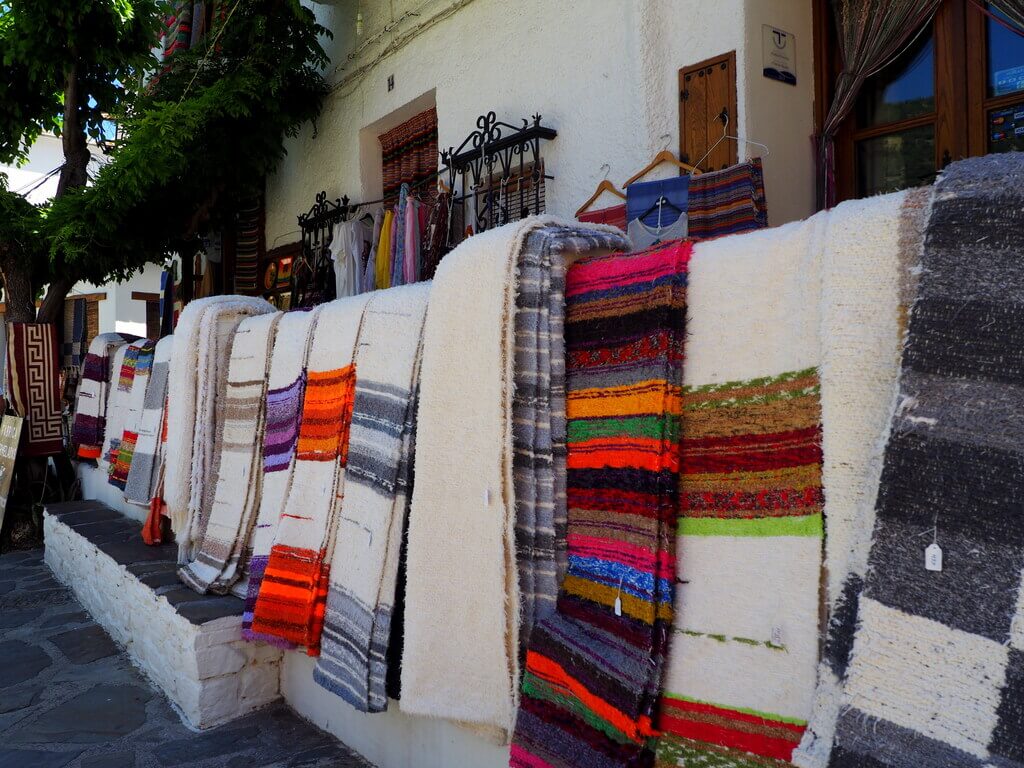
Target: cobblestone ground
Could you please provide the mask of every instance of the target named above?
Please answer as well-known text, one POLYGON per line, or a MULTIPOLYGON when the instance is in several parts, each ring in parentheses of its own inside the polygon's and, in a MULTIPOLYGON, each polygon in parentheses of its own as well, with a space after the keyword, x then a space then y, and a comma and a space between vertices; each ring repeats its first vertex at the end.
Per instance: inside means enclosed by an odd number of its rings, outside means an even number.
POLYGON ((162 693, 151 686, 107 634, 82 609, 68 590, 54 580, 42 559, 42 550, 0 555, 0 768, 162 768, 172 766, 203 768, 373 768, 333 738, 303 720, 284 704, 277 704, 215 729, 198 733, 184 726, 162 693))

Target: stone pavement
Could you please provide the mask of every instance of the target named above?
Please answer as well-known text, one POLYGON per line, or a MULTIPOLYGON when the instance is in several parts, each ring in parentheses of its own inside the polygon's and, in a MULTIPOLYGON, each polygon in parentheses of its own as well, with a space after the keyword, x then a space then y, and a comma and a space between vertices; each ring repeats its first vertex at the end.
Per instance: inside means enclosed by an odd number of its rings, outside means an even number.
POLYGON ((147 683, 107 634, 78 605, 69 591, 55 581, 42 560, 42 550, 0 555, 0 768, 166 768, 174 766, 201 768, 372 768, 332 737, 304 721, 282 702, 215 729, 199 733, 185 727, 162 694, 147 683))

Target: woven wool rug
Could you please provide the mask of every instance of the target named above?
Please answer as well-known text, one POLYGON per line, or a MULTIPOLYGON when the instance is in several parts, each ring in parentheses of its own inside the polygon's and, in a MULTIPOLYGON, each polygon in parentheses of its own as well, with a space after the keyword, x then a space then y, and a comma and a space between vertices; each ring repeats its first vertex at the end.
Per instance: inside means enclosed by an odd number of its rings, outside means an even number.
MULTIPOLYGON (((111 374, 112 378, 107 399, 107 420, 102 450, 97 462, 98 468, 109 477, 111 469, 111 460, 116 458, 123 435, 127 413, 126 402, 130 389, 122 386, 126 358, 137 357, 139 340, 128 344, 117 349, 111 359, 111 374)), ((133 364, 129 363, 129 368, 134 369, 133 364)))
POLYGON ((164 409, 166 401, 169 364, 174 336, 167 336, 156 343, 153 359, 137 428, 137 438, 125 488, 125 499, 131 503, 149 507, 155 492, 158 472, 157 467, 162 458, 160 451, 164 409))
POLYGON ((514 391, 512 406, 513 430, 513 473, 516 513, 516 547, 520 594, 520 650, 524 655, 533 626, 554 612, 559 585, 566 570, 565 435, 565 399, 564 292, 566 267, 580 255, 629 250, 629 240, 619 232, 589 228, 546 227, 529 234, 518 257, 518 289, 516 294, 514 391))
POLYGON ((194 561, 177 571, 181 580, 197 592, 225 594, 240 576, 240 562, 259 506, 262 487, 262 446, 266 414, 266 397, 270 358, 281 313, 248 317, 240 323, 233 338, 224 405, 222 450, 211 515, 194 561))
POLYGON ((116 390, 118 396, 115 401, 117 406, 125 411, 120 416, 123 426, 120 439, 115 446, 113 440, 108 469, 108 482, 121 490, 125 490, 136 446, 146 393, 153 362, 156 342, 148 339, 143 339, 128 345, 122 365, 116 390))
POLYGON ((430 288, 429 282, 376 292, 366 307, 356 357, 356 386, 344 481, 332 562, 321 651, 314 673, 314 681, 363 712, 381 712, 387 708, 385 685, 388 649, 409 478, 414 388, 418 373, 423 325, 430 288))
POLYGON ((841 204, 831 211, 823 257, 821 327, 822 360, 821 369, 826 537, 825 568, 829 629, 818 678, 813 714, 793 763, 807 768, 825 768, 840 704, 839 688, 853 630, 856 596, 863 583, 884 449, 895 404, 901 347, 917 267, 920 263, 925 221, 932 194, 931 187, 841 204))
POLYGON ((856 605, 855 629, 829 765, 836 768, 908 766, 1024 766, 1024 528, 1021 524, 1024 425, 1019 387, 1024 367, 1020 306, 1024 288, 1020 218, 1024 157, 1014 152, 950 164, 937 183, 922 258, 918 294, 911 310, 900 375, 900 393, 883 464, 867 566, 856 605), (926 549, 933 544, 942 549, 941 571, 926 569, 926 549))
POLYGON ((803 222, 696 245, 689 275, 685 380, 682 422, 677 610, 659 719, 658 765, 780 766, 790 759, 810 716, 816 678, 823 524, 819 329, 820 251, 829 215, 822 214, 803 222))
POLYGON ((294 461, 290 469, 282 512, 254 608, 252 631, 306 647, 308 655, 318 655, 327 595, 331 553, 340 501, 343 495, 356 380, 355 353, 360 337, 363 313, 371 294, 360 294, 320 306, 306 362, 306 375, 294 461))
POLYGON ((254 609, 286 499, 291 467, 294 459, 305 383, 305 365, 319 310, 314 310, 285 313, 277 327, 267 380, 266 411, 262 451, 262 486, 256 518, 243 552, 244 571, 231 591, 245 599, 241 636, 248 640, 260 640, 287 647, 292 645, 272 636, 254 632, 252 626, 254 609))
POLYGON ((535 627, 526 658, 522 700, 509 762, 513 767, 643 765, 666 648, 674 587, 674 539, 672 531, 677 512, 679 415, 687 271, 692 245, 676 240, 633 254, 585 258, 568 270, 566 293, 568 489, 568 569, 559 598, 557 613, 535 627))
POLYGON ((26 420, 20 450, 26 456, 47 456, 63 452, 63 434, 61 413, 59 355, 56 325, 43 323, 7 323, 7 387, 6 394, 15 412, 26 420))
POLYGON ((246 316, 271 313, 275 309, 267 302, 256 297, 218 296, 191 301, 182 312, 177 325, 169 372, 168 391, 168 433, 166 451, 165 499, 169 518, 179 546, 179 561, 183 564, 187 561, 193 545, 192 533, 201 510, 203 495, 207 484, 215 481, 215 475, 210 475, 216 430, 216 389, 225 377, 230 350, 230 323, 236 325, 246 316))
POLYGON ((100 459, 106 431, 107 402, 112 373, 112 358, 117 349, 138 338, 118 333, 107 333, 96 336, 91 342, 83 366, 83 373, 76 400, 76 411, 72 431, 72 441, 77 447, 77 457, 85 459, 100 459))
POLYGON ((71 301, 71 312, 65 304, 63 333, 62 356, 62 369, 76 369, 80 368, 87 353, 87 331, 86 314, 87 300, 83 298, 77 298, 69 297, 71 301))

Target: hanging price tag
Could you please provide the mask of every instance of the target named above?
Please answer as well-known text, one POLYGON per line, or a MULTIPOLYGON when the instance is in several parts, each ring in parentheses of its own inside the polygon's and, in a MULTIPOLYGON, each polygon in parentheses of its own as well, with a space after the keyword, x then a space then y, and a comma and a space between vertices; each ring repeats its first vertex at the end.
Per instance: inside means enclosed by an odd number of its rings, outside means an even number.
POLYGON ((926 570, 930 571, 939 572, 943 570, 943 553, 941 548, 937 543, 933 543, 925 549, 925 564, 926 570))
POLYGON ((614 607, 614 612, 617 617, 622 616, 622 605, 621 598, 617 596, 615 600, 614 607))

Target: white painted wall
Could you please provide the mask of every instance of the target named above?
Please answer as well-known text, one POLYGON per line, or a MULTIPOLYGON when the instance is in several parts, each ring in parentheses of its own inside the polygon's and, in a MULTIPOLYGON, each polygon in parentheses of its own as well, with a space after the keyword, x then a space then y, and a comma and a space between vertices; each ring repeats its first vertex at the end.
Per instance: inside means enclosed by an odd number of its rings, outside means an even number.
MULTIPOLYGON (((678 69, 735 49, 737 57, 738 134, 770 145, 770 155, 764 159, 770 223, 774 225, 811 215, 814 202, 813 158, 811 151, 813 80, 810 0, 589 0, 582 2, 536 0, 393 0, 389 3, 336 1, 311 6, 335 37, 327 46, 333 60, 327 75, 334 88, 315 127, 307 126, 288 146, 288 155, 267 187, 267 247, 299 239, 295 217, 309 208, 317 191, 325 190, 330 198, 348 195, 354 202, 380 197, 380 151, 376 136, 424 108, 437 105, 440 148, 456 146, 474 129, 477 116, 492 109, 509 123, 539 112, 560 134, 543 149, 548 171, 556 177, 546 188, 548 211, 569 218, 605 175, 619 186, 662 148, 678 149, 678 69), (762 77, 762 26, 763 22, 797 35, 798 86, 794 88, 762 77), (411 30, 459 3, 462 7, 413 37, 411 30), (356 11, 362 12, 362 36, 356 36, 356 11), (394 75, 395 90, 387 92, 387 76, 394 75)), ((298 712, 339 737, 382 768, 507 766, 507 748, 498 748, 447 722, 405 716, 394 702, 386 715, 360 715, 312 682, 312 660, 290 652, 282 669, 282 693, 298 712)), ((740 146, 740 159, 762 153, 740 146)))

